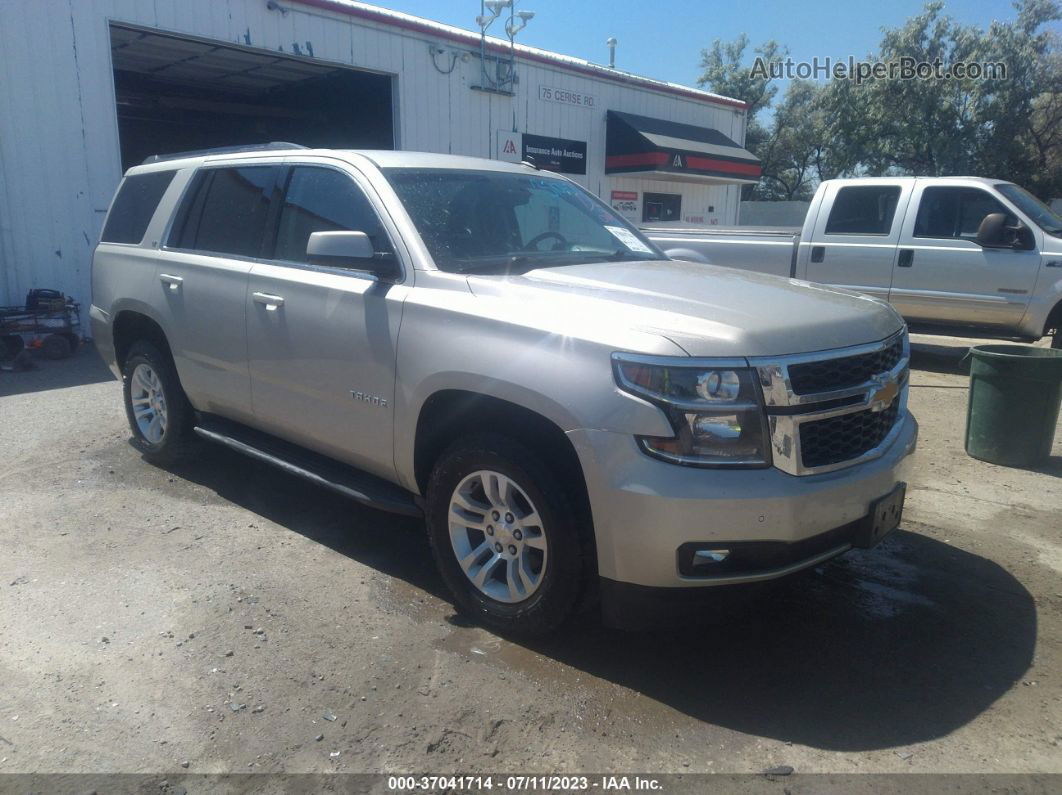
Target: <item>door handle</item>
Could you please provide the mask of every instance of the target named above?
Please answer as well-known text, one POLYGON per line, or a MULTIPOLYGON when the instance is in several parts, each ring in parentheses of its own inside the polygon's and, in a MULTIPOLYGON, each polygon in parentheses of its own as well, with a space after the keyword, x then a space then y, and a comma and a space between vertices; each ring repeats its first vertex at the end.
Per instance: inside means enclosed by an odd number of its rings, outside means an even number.
POLYGON ((824 261, 825 250, 825 246, 813 246, 811 250, 810 261, 814 263, 820 263, 824 261))
POLYGON ((256 303, 263 304, 268 311, 274 311, 284 305, 284 297, 258 292, 253 292, 252 297, 256 303))
POLYGON ((181 277, 164 273, 160 273, 159 277, 161 282, 167 285, 171 291, 175 291, 179 289, 183 282, 183 278, 181 277))
POLYGON ((914 250, 910 249, 900 249, 897 262, 897 267, 908 268, 912 267, 913 263, 914 250))

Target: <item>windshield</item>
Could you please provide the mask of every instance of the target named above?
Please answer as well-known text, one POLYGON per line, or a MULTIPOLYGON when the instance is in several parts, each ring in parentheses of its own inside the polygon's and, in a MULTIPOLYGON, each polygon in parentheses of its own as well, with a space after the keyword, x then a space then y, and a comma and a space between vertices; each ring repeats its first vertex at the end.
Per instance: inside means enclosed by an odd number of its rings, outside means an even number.
POLYGON ((667 259, 656 247, 603 203, 572 182, 536 173, 521 174, 505 172, 393 168, 383 170, 405 207, 439 269, 454 272, 525 270, 603 260, 656 260, 667 259))
POLYGON ((1046 232, 1053 235, 1062 235, 1062 217, 1043 202, 1024 189, 1012 183, 1002 183, 996 185, 997 190, 1012 202, 1046 232))

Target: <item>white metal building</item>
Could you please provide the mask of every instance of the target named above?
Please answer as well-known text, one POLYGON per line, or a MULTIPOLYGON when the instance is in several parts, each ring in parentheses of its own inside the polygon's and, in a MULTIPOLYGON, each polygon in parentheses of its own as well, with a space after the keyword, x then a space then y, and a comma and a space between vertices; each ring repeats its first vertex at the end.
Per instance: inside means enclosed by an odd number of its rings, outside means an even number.
MULTIPOLYGON (((90 292, 90 260, 108 204, 123 171, 150 154, 278 140, 314 146, 423 150, 534 162, 569 174, 635 221, 736 224, 740 184, 758 179, 759 163, 742 149, 746 120, 744 103, 702 91, 640 77, 581 60, 496 39, 351 0, 0 0, 0 305, 20 303, 31 287, 57 288, 87 305, 90 292)), ((469 17, 474 18, 478 4, 469 0, 469 17)))

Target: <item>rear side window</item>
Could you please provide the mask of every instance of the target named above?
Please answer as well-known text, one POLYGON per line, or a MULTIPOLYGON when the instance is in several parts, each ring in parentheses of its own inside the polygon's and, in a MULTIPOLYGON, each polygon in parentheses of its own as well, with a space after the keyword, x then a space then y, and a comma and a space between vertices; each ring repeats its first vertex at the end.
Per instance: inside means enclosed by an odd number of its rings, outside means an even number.
POLYGON ((280 212, 274 259, 295 262, 305 262, 307 243, 311 233, 321 231, 359 231, 367 234, 377 253, 393 253, 392 245, 375 211, 361 190, 349 176, 333 169, 306 166, 294 168, 280 212))
POLYGON ((250 166, 238 168, 221 168, 204 170, 198 174, 181 207, 169 244, 177 248, 226 255, 252 257, 259 257, 272 202, 275 177, 278 168, 273 166, 250 166))
POLYGON ((915 223, 914 237, 975 240, 979 226, 986 215, 994 213, 1003 213, 1007 215, 1007 224, 1016 223, 1015 217, 1002 204, 986 191, 975 188, 945 187, 930 187, 923 190, 915 223))
POLYGON ((825 234, 880 235, 888 235, 891 229, 893 219, 900 194, 900 186, 854 186, 841 188, 836 195, 826 226, 825 234))
POLYGON ((123 180, 112 206, 101 236, 102 242, 138 244, 142 241, 148 225, 164 193, 172 181, 176 171, 158 171, 128 176, 123 180))

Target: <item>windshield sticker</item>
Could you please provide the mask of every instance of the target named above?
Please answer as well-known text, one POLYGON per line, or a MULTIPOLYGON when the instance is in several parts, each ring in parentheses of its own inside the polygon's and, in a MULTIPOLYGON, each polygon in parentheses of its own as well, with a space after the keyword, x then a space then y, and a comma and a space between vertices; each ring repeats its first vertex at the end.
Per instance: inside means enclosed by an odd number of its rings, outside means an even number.
POLYGON ((652 250, 639 239, 636 235, 626 228, 617 226, 607 225, 604 227, 618 240, 626 246, 629 250, 641 253, 647 253, 651 254, 652 250))

